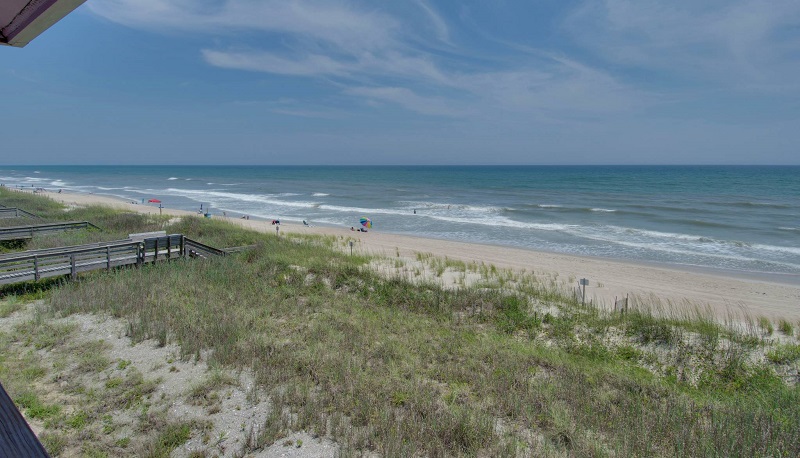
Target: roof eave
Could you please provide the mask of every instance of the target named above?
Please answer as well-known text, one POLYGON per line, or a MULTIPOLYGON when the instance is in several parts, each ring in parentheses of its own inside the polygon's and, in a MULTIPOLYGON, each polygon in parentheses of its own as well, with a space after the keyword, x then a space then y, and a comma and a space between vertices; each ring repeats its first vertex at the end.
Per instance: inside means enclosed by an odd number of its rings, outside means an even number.
POLYGON ((23 47, 39 35, 64 17, 86 1, 87 0, 46 0, 41 2, 38 6, 34 6, 29 12, 24 10, 10 24, 3 29, 4 33, 0 35, 0 44, 8 45, 16 47, 23 47))

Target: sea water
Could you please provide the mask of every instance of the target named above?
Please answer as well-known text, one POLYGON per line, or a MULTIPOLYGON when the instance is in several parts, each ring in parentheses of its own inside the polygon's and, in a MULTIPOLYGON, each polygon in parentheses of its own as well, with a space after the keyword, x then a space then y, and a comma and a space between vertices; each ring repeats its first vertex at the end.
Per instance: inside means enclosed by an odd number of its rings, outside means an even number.
POLYGON ((8 186, 42 187, 53 192, 59 190, 117 196, 140 204, 152 198, 161 200, 165 207, 199 211, 201 204, 214 215, 243 216, 325 226, 358 227, 360 216, 372 219, 374 231, 584 255, 796 277, 800 272, 800 167, 754 166, 347 166, 65 166, 21 167, 0 166, 0 182, 8 186))

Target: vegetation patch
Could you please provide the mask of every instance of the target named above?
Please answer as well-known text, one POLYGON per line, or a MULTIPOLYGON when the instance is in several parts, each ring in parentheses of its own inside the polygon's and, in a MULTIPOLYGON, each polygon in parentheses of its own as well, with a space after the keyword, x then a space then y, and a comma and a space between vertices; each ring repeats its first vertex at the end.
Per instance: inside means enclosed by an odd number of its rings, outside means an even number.
MULTIPOLYGON (((218 370, 192 387, 190 402, 205 408, 216 405, 237 371, 252 371, 260 391, 268 395, 272 409, 261 427, 247 430, 242 456, 303 430, 338 441, 342 456, 686 456, 800 456, 800 390, 777 377, 775 368, 797 361, 797 342, 778 326, 786 343, 774 345, 770 322, 754 321, 749 329, 721 325, 701 314, 668 315, 643 299, 625 315, 613 314, 580 305, 559 279, 439 259, 421 253, 412 263, 434 277, 459 271, 481 277, 475 283, 454 288, 418 277, 378 274, 367 256, 350 256, 344 239, 264 236, 218 222, 189 217, 173 223, 155 218, 144 222, 218 246, 256 245, 254 249, 234 256, 198 262, 183 260, 108 273, 99 272, 48 291, 46 304, 52 314, 105 313, 126 321, 128 335, 136 342, 152 339, 162 345, 179 344, 178 360, 203 360, 218 370)), ((11 351, 22 345, 44 352, 68 352, 66 393, 89 403, 80 410, 48 411, 49 404, 40 402, 42 414, 52 421, 44 436, 56 450, 80 450, 72 433, 84 421, 85 442, 113 456, 136 455, 166 456, 204 426, 170 419, 153 405, 157 385, 125 362, 83 358, 67 342, 75 330, 35 317, 15 328, 15 338, 0 335, 3 374, 30 362, 11 351), (105 417, 116 406, 138 421, 134 432, 105 417), (79 372, 104 374, 97 384, 88 383, 79 372), (140 440, 148 431, 159 433, 140 440)), ((44 397, 15 376, 11 384, 30 406, 44 397)), ((104 231, 129 229, 135 217, 116 217, 113 212, 104 216, 104 231)), ((225 441, 202 433, 209 450, 225 441)), ((47 380, 33 365, 28 377, 47 380)), ((400 270, 409 266, 392 262, 400 270)))

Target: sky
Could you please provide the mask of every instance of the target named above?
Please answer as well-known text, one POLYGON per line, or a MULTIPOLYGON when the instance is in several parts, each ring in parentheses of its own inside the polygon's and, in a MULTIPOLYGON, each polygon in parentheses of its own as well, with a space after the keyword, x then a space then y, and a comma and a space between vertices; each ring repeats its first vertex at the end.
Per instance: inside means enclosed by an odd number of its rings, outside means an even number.
POLYGON ((0 149, 0 162, 9 165, 83 164, 420 164, 800 164, 800 3, 796 0, 465 0, 461 1, 261 0, 90 0, 23 48, 0 47, 0 149))

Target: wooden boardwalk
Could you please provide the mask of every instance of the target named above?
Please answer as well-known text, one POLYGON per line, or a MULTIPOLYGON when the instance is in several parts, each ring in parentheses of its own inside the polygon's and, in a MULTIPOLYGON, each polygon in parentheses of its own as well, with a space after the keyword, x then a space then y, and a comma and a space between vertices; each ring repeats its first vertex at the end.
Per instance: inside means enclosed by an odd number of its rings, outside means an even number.
POLYGON ((7 240, 12 240, 29 239, 38 234, 43 234, 67 231, 69 230, 93 228, 98 229, 98 227, 86 221, 72 221, 74 222, 54 223, 50 223, 33 225, 19 226, 0 228, 0 241, 7 240))
POLYGON ((189 239, 179 233, 160 237, 146 238, 140 241, 126 240, 111 242, 41 250, 36 250, 0 255, 0 285, 67 275, 74 279, 81 272, 103 269, 109 270, 122 266, 142 264, 185 257, 197 257, 202 258, 225 255, 226 252, 189 239))
POLYGON ((0 219, 15 218, 19 218, 23 217, 41 219, 40 217, 36 215, 21 209, 12 207, 2 207, 0 210, 0 219))

